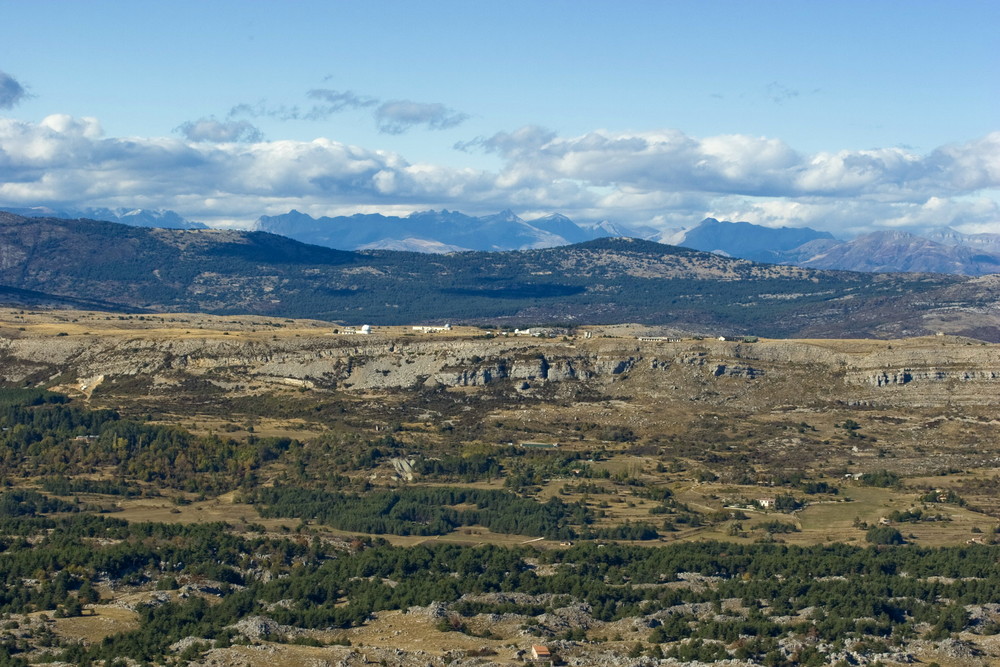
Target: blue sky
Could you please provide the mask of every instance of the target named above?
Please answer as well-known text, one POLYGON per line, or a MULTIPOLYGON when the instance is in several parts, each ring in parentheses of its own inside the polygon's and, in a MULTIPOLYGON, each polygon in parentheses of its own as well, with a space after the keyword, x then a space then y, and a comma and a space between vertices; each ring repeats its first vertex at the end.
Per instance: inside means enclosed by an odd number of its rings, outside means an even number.
POLYGON ((846 236, 871 229, 954 225, 966 231, 1000 231, 1000 46, 1000 3, 992 2, 451 2, 31 2, 0 0, 0 13, 7 27, 0 54, 0 206, 95 206, 165 208, 211 224, 243 224, 293 208, 316 215, 377 211, 395 214, 441 207, 482 214, 509 207, 525 217, 557 211, 583 222, 603 220, 668 228, 694 225, 707 216, 772 225, 811 226, 846 236))

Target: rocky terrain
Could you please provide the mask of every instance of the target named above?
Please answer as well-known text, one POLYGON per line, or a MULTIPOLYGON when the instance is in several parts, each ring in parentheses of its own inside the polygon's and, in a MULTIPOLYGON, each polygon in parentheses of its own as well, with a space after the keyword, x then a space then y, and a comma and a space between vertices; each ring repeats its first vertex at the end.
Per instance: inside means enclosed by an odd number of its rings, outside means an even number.
POLYGON ((701 450, 679 450, 744 475, 746 466, 725 452, 756 450, 758 474, 765 474, 770 461, 806 466, 837 462, 855 469, 889 465, 907 473, 992 464, 978 444, 995 426, 995 397, 1000 384, 1000 347, 975 340, 944 335, 900 340, 758 340, 751 342, 654 335, 663 330, 636 326, 544 331, 544 336, 516 335, 512 331, 457 327, 448 332, 420 333, 405 327, 375 327, 369 336, 322 322, 184 315, 156 316, 117 316, 71 311, 33 315, 7 310, 0 333, 0 380, 10 385, 49 385, 97 405, 180 420, 190 428, 206 423, 232 423, 242 428, 260 421, 252 401, 272 401, 276 395, 299 406, 300 428, 322 433, 328 426, 308 417, 311 405, 346 401, 362 410, 369 423, 387 426, 402 421, 463 424, 469 439, 579 439, 581 423, 592 429, 625 429, 640 441, 681 443, 694 436, 706 443, 701 450), (864 422, 866 439, 846 438, 838 425, 846 419, 864 422), (781 433, 798 421, 808 422, 812 430, 796 438, 781 433), (739 435, 742 422, 753 436, 739 435))
POLYGON ((123 378, 142 378, 153 387, 168 387, 194 376, 228 387, 235 383, 275 384, 352 392, 492 387, 527 392, 545 387, 584 385, 605 391, 628 392, 630 388, 664 396, 677 396, 708 383, 738 379, 758 397, 779 401, 787 385, 821 383, 825 392, 813 400, 866 401, 891 405, 895 400, 990 404, 1000 381, 1000 348, 977 340, 948 336, 883 341, 861 340, 758 340, 754 342, 639 336, 643 329, 627 331, 594 327, 540 336, 517 335, 509 331, 457 327, 452 333, 416 334, 405 327, 374 327, 372 335, 358 335, 325 323, 301 321, 294 325, 268 319, 173 315, 125 319, 72 311, 35 318, 7 310, 0 331, 1 379, 12 384, 58 377, 81 391, 92 391, 102 382, 123 378), (15 326, 20 320, 31 326, 15 326))

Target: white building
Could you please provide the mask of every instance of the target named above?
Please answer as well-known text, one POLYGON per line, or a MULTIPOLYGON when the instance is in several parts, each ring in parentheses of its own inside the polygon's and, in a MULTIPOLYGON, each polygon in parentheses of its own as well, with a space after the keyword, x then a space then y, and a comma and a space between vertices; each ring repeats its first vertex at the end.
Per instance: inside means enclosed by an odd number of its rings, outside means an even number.
POLYGON ((413 326, 412 329, 414 331, 418 331, 424 333, 431 333, 449 331, 453 330, 451 324, 446 324, 442 326, 433 326, 427 325, 413 326))

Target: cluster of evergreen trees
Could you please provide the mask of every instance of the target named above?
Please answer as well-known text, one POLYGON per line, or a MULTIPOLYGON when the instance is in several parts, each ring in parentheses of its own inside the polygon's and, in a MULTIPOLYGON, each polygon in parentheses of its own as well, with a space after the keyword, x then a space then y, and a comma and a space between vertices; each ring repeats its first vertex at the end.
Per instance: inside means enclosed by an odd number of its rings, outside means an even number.
MULTIPOLYGON (((995 566, 1000 549, 976 545, 958 548, 861 548, 842 545, 799 547, 774 544, 682 543, 653 548, 587 543, 559 551, 432 544, 400 549, 380 543, 347 552, 302 535, 277 538, 251 532, 236 535, 226 523, 183 525, 133 523, 80 513, 50 519, 38 512, 52 509, 39 494, 6 491, 0 503, 0 614, 47 610, 70 616, 95 599, 97 579, 150 587, 171 588, 192 579, 213 581, 221 602, 209 605, 200 597, 143 610, 139 630, 116 635, 93 647, 67 647, 59 659, 80 665, 122 656, 151 661, 163 656, 171 642, 194 635, 221 647, 239 639, 227 627, 249 614, 266 614, 278 622, 308 628, 348 627, 363 624, 373 612, 443 602, 459 614, 518 613, 531 617, 575 601, 589 605, 595 618, 606 621, 643 616, 693 603, 710 603, 713 613, 671 613, 649 634, 651 644, 674 643, 666 653, 761 658, 776 649, 775 639, 790 634, 842 647, 847 639, 874 638, 891 647, 919 632, 937 639, 968 629, 993 634, 998 628, 973 620, 964 607, 1000 600, 1000 575, 995 566), (545 603, 459 602, 465 594, 517 592, 545 603), (684 572, 706 576, 704 587, 675 587, 684 572), (548 567, 545 577, 536 573, 540 565, 548 567)), ((434 503, 498 509, 513 499, 503 493, 440 489, 434 503)), ((396 504, 431 500, 430 496, 396 497, 396 504)), ((304 496, 288 493, 285 500, 303 502, 304 496)), ((16 659, 16 644, 7 643, 7 651, 16 659)), ((556 514, 566 520, 567 506, 556 514)))
MULTIPOLYGON (((253 438, 242 442, 213 435, 197 437, 182 429, 125 419, 113 410, 91 410, 74 406, 62 395, 36 390, 8 390, 0 391, 0 474, 19 476, 43 475, 59 478, 69 475, 93 472, 96 468, 113 467, 116 476, 171 487, 202 491, 224 491, 237 487, 263 464, 288 449, 292 441, 286 438, 253 438)), ((70 485, 72 493, 85 492, 82 486, 75 490, 70 485)))
POLYGON ((482 525, 495 532, 547 537, 554 539, 571 539, 579 534, 573 527, 591 524, 594 520, 593 512, 583 502, 567 503, 556 497, 542 503, 506 491, 445 487, 402 488, 397 490, 373 491, 366 494, 352 494, 297 487, 275 486, 248 492, 247 499, 259 505, 262 516, 314 519, 337 529, 377 534, 418 535, 439 535, 449 533, 461 526, 482 525))

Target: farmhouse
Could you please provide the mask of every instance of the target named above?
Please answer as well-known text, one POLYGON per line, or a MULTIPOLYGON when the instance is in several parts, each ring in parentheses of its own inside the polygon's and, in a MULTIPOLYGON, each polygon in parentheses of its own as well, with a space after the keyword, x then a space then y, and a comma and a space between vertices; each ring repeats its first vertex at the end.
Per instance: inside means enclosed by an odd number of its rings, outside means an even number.
POLYGON ((538 662, 551 662, 552 658, 550 650, 545 645, 532 645, 531 650, 531 660, 538 662))

